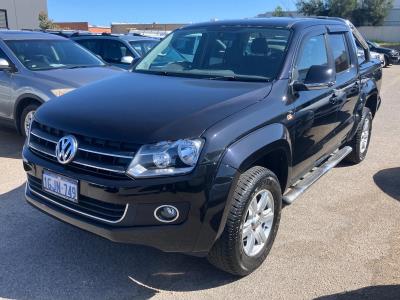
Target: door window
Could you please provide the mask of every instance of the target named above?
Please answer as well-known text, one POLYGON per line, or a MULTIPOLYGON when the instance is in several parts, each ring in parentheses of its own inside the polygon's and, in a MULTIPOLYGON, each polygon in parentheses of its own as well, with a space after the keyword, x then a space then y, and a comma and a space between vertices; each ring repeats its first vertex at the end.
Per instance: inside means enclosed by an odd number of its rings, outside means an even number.
POLYGON ((294 80, 297 80, 303 83, 307 76, 307 74, 311 66, 317 65, 324 66, 328 66, 328 58, 326 46, 325 39, 324 35, 319 35, 306 38, 304 42, 293 73, 294 80))
POLYGON ((350 61, 349 54, 344 34, 330 34, 329 36, 330 46, 332 50, 333 57, 335 64, 336 73, 340 73, 349 69, 350 67, 350 61))
POLYGON ((86 39, 84 40, 77 40, 76 42, 78 43, 93 53, 97 55, 101 56, 101 40, 90 39, 86 39))
POLYGON ((134 57, 130 50, 122 43, 118 41, 114 40, 103 40, 103 54, 102 56, 105 61, 109 63, 121 63, 121 59, 125 56, 129 56, 134 57))

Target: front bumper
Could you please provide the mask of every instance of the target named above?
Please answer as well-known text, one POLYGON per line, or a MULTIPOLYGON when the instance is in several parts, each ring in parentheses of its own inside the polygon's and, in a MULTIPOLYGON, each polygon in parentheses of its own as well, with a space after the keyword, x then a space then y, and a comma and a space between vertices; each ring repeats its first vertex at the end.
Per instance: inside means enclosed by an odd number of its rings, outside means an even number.
POLYGON ((397 64, 400 60, 400 55, 389 55, 389 60, 390 64, 397 64))
POLYGON ((23 155, 24 167, 27 173, 28 179, 25 193, 27 202, 34 207, 57 219, 115 242, 139 244, 154 247, 167 252, 180 252, 201 255, 208 252, 217 238, 226 201, 233 179, 233 175, 236 170, 230 169, 224 176, 224 185, 217 185, 217 191, 212 186, 215 170, 215 165, 199 165, 192 174, 184 176, 154 179, 133 180, 127 177, 126 180, 103 178, 70 170, 63 166, 39 157, 24 146, 23 155), (79 196, 83 204, 76 205, 43 191, 41 187, 41 178, 44 169, 78 180, 79 196), (180 211, 180 216, 175 222, 168 224, 161 223, 154 216, 154 209, 165 204, 175 205, 180 211), (115 218, 108 215, 110 211, 116 214, 115 218), (117 213, 121 213, 120 219, 117 213))

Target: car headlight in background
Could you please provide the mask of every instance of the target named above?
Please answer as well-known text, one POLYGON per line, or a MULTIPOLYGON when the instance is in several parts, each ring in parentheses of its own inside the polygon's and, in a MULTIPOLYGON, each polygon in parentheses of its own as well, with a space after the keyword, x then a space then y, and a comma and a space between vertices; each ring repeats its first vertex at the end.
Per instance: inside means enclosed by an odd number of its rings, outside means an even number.
POLYGON ((63 88, 61 89, 55 89, 51 90, 52 94, 57 97, 59 97, 72 91, 76 89, 74 88, 63 88))
POLYGON ((155 177, 161 176, 185 174, 191 172, 196 165, 204 142, 202 139, 185 139, 172 142, 162 142, 155 144, 142 146, 136 154, 128 168, 127 173, 129 175, 136 178, 155 177))

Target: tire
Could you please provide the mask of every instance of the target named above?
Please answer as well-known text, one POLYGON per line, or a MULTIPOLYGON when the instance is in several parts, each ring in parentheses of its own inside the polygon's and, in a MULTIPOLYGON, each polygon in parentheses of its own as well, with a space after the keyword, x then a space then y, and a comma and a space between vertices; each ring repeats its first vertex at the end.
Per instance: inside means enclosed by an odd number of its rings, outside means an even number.
MULTIPOLYGON (((239 276, 245 276, 251 273, 259 267, 265 260, 271 248, 277 233, 279 225, 282 203, 282 195, 279 182, 275 174, 266 168, 256 166, 250 169, 241 175, 239 179, 232 198, 232 202, 226 224, 223 232, 212 248, 208 255, 209 262, 218 268, 226 272, 239 276), (254 206, 250 207, 255 196, 262 198, 266 194, 269 198, 270 207, 262 212, 269 218, 265 224, 261 218, 256 224, 261 223, 257 228, 261 228, 269 232, 264 234, 265 243, 253 246, 254 255, 247 255, 251 248, 249 240, 256 240, 256 231, 250 226, 249 235, 244 236, 244 228, 249 228, 248 223, 254 218, 250 218, 250 209, 254 210, 254 206), (268 211, 273 211, 272 217, 268 211), (257 254, 255 250, 259 250, 257 254)), ((261 199, 257 204, 261 206, 261 199)))
POLYGON ((32 117, 31 113, 33 113, 38 109, 39 105, 37 104, 30 104, 24 108, 21 113, 19 121, 19 131, 22 136, 27 137, 27 133, 28 127, 26 126, 27 118, 32 117))
POLYGON ((355 135, 351 141, 349 142, 349 146, 353 147, 353 151, 347 156, 345 160, 350 163, 357 164, 363 161, 367 154, 371 136, 372 128, 372 114, 369 108, 364 108, 362 117, 359 126, 355 135), (362 132, 369 132, 366 138, 365 133, 362 132), (365 131, 365 126, 368 126, 368 130, 365 131))
POLYGON ((384 59, 384 63, 383 67, 386 68, 388 67, 390 63, 389 64, 389 60, 387 56, 385 54, 384 59))

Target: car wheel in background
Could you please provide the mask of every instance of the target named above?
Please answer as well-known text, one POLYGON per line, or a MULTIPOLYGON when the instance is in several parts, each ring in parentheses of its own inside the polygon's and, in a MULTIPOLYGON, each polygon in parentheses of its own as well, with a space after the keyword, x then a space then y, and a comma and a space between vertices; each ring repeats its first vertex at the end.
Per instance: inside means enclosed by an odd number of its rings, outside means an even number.
POLYGON ((272 246, 278 229, 280 217, 282 201, 282 197, 280 185, 278 180, 274 173, 265 168, 256 166, 243 173, 240 177, 233 195, 232 203, 230 209, 224 231, 216 242, 208 255, 208 259, 213 265, 222 270, 229 273, 240 276, 244 276, 249 274, 258 268, 265 260, 272 246))
POLYGON ((29 132, 29 127, 34 114, 39 106, 38 104, 30 104, 24 108, 21 114, 19 127, 21 134, 26 138, 29 132))
POLYGON ((385 54, 384 59, 383 67, 385 68, 389 66, 389 60, 387 56, 385 54))

